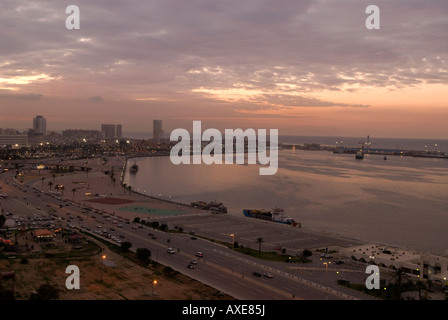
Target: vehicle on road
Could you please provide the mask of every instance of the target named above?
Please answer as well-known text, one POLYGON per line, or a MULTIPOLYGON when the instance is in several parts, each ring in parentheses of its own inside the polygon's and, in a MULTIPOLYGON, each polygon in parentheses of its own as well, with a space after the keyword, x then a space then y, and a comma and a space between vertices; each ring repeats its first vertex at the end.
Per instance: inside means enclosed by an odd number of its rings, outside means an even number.
POLYGON ((188 268, 192 269, 196 268, 196 266, 198 262, 197 260, 193 260, 189 261, 189 262, 187 266, 188 268))
POLYGON ((271 273, 266 272, 264 273, 263 274, 264 277, 272 279, 273 277, 271 273))
POLYGON ((262 277, 262 274, 259 272, 253 272, 252 274, 257 277, 262 277))
POLYGON ((175 250, 172 248, 168 248, 167 251, 168 253, 173 254, 175 253, 175 250))
POLYGON ((195 253, 196 257, 200 257, 198 258, 203 257, 203 253, 202 252, 197 252, 196 255, 195 253))

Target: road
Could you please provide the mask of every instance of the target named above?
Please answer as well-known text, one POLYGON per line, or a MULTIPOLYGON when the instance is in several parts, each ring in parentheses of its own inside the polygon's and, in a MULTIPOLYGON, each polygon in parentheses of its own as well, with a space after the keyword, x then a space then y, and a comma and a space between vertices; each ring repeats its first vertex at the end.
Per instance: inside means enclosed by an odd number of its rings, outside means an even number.
MULTIPOLYGON (((12 171, 0 175, 1 192, 8 194, 8 198, 0 201, 3 214, 13 213, 6 218, 21 219, 24 224, 30 227, 43 227, 45 223, 59 224, 88 232, 112 242, 119 242, 105 237, 105 233, 113 235, 121 241, 128 241, 132 243, 132 250, 139 248, 148 248, 152 253, 152 259, 201 282, 209 285, 240 300, 280 300, 303 299, 308 300, 371 299, 366 295, 346 289, 336 284, 336 277, 341 276, 333 272, 327 272, 319 261, 311 267, 306 266, 293 268, 288 264, 262 260, 241 254, 219 244, 196 237, 186 234, 165 233, 148 227, 124 221, 114 222, 114 217, 102 215, 84 206, 59 199, 51 194, 42 192, 34 188, 29 184, 18 184, 13 178, 12 171), (253 272, 272 274, 272 278, 254 276, 253 272), (196 268, 192 269, 187 267, 190 260, 198 260, 196 268), (49 207, 56 211, 54 217, 48 214, 49 207), (172 254, 167 252, 169 246, 176 252, 172 254), (203 252, 203 257, 196 257, 196 252, 203 252), (150 233, 155 235, 158 239, 153 239, 150 233)), ((349 274, 366 278, 359 271, 352 268, 349 274)))

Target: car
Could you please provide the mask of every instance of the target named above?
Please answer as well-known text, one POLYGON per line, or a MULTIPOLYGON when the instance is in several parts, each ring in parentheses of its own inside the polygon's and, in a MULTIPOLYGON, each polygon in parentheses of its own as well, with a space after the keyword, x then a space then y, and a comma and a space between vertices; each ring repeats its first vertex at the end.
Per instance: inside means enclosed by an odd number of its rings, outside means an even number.
POLYGON ((190 269, 194 269, 196 266, 197 265, 189 264, 186 266, 190 269))
POLYGON ((198 261, 196 260, 192 260, 188 262, 190 263, 188 264, 197 265, 198 261))
POLYGON ((154 235, 153 234, 152 239, 158 239, 158 237, 154 235))
POLYGON ((267 278, 271 278, 270 279, 273 277, 271 273, 266 273, 268 272, 264 273, 263 272, 263 276, 267 278))
POLYGON ((173 254, 175 253, 175 250, 172 248, 168 248, 167 251, 168 253, 173 254))
POLYGON ((252 274, 257 277, 261 277, 263 275, 259 272, 253 272, 252 274))
POLYGON ((197 252, 195 255, 198 257, 203 257, 203 253, 201 252, 197 252))

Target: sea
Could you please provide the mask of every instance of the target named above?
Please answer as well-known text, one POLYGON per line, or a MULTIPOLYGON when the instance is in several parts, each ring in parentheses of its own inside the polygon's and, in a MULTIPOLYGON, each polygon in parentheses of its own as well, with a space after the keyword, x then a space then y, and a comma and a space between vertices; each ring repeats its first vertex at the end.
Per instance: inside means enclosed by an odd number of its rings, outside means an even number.
MULTIPOLYGON (((278 154, 278 172, 274 175, 259 175, 259 164, 189 164, 174 165, 168 156, 136 158, 128 161, 140 165, 137 174, 124 173, 124 182, 137 192, 166 200, 184 203, 195 201, 221 201, 228 209, 228 215, 242 216, 243 209, 269 209, 280 207, 305 228, 360 240, 442 255, 448 254, 448 159, 422 158, 407 156, 388 156, 386 161, 381 155, 368 154, 361 160, 356 160, 353 154, 337 154, 324 150, 281 150, 278 154)), ((377 148, 438 151, 448 153, 448 140, 370 138, 373 147, 377 148)), ((367 138, 333 137, 297 137, 289 136, 278 139, 282 143, 333 145, 355 146, 367 138)))

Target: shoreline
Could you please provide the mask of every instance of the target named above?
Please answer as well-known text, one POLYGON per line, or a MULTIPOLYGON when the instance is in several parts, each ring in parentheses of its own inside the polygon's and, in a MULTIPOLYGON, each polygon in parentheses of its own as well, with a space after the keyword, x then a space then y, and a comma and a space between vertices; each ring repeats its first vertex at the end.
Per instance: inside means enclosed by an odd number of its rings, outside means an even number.
MULTIPOLYGON (((123 179, 129 161, 136 158, 160 156, 158 155, 146 155, 142 156, 114 156, 77 160, 74 161, 75 165, 80 165, 89 166, 92 170, 86 173, 81 171, 73 173, 57 174, 53 178, 49 172, 46 176, 43 172, 40 179, 36 177, 32 180, 27 182, 36 188, 44 192, 49 191, 47 184, 50 180, 64 185, 65 189, 63 193, 68 192, 72 195, 61 194, 67 200, 104 213, 127 220, 132 220, 137 217, 141 219, 150 219, 165 218, 166 216, 144 212, 120 210, 123 205, 128 206, 135 206, 148 207, 152 209, 156 209, 176 211, 184 211, 179 216, 192 215, 209 216, 224 215, 228 217, 235 217, 237 220, 239 216, 230 213, 220 214, 211 213, 210 211, 192 207, 190 204, 182 203, 145 194, 135 190, 126 190, 123 185, 123 179), (126 204, 120 204, 116 205, 91 201, 104 198, 118 198, 133 201, 126 204), (114 181, 110 178, 110 171, 115 173, 115 169, 120 171, 120 182, 114 181), (86 196, 86 193, 96 194, 101 196, 86 196), (100 159, 107 159, 106 164, 100 159), (72 193, 72 189, 76 189, 76 191, 72 193), (84 193, 79 192, 81 189, 84 193)), ((318 228, 310 226, 302 226, 300 229, 312 234, 317 234, 365 244, 374 242, 381 245, 404 249, 411 251, 417 251, 423 254, 441 255, 445 256, 446 254, 422 250, 396 244, 373 240, 367 240, 360 237, 345 235, 336 232, 328 231, 323 231, 318 228)), ((275 226, 277 223, 268 221, 275 226)), ((245 219, 260 220, 252 218, 245 219)), ((287 226, 293 228, 298 228, 291 226, 287 226)))

